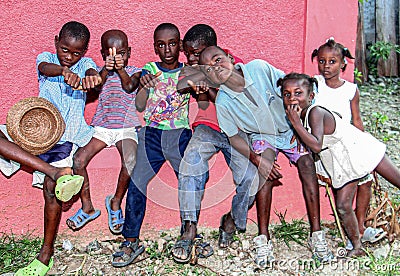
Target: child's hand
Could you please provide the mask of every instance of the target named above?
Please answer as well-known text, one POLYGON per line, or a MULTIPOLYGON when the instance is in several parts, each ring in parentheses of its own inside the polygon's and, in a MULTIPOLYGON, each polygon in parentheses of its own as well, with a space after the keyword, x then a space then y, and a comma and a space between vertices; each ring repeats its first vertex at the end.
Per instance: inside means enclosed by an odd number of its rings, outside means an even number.
POLYGON ((292 124, 293 125, 297 123, 301 123, 300 116, 301 110, 299 106, 297 105, 288 105, 286 108, 286 113, 289 120, 292 124))
POLYGON ((204 81, 199 81, 195 84, 192 80, 188 80, 187 83, 192 89, 196 94, 200 94, 207 93, 209 91, 209 87, 207 83, 204 81))
POLYGON ((275 161, 272 168, 270 173, 268 177, 268 180, 272 181, 277 180, 283 177, 279 171, 280 169, 281 171, 281 168, 277 162, 275 161))
POLYGON ((90 89, 94 88, 102 83, 102 79, 101 79, 100 75, 89 75, 82 79, 82 90, 87 91, 90 89))
POLYGON ((124 68, 125 62, 122 55, 121 54, 117 54, 114 56, 115 64, 115 68, 116 70, 120 70, 124 68))
POLYGON ((74 88, 78 88, 80 84, 80 77, 76 74, 72 72, 69 68, 65 67, 64 66, 62 73, 63 78, 64 76, 64 82, 74 88))
POLYGON ((109 48, 109 54, 106 58, 105 64, 105 68, 109 71, 114 70, 115 66, 115 61, 114 56, 115 58, 116 49, 114 46, 113 48, 109 48))
POLYGON ((156 73, 156 75, 151 74, 147 74, 141 77, 140 80, 140 85, 146 89, 154 88, 160 80, 157 78, 163 73, 160 71, 156 73))

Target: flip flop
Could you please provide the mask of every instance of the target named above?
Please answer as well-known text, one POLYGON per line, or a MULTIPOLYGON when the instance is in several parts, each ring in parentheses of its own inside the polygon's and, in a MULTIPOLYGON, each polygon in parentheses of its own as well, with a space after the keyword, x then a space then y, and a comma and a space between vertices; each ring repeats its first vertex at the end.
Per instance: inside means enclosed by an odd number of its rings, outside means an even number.
POLYGON ((192 256, 193 244, 193 240, 178 240, 174 245, 172 250, 179 248, 182 248, 185 252, 187 257, 185 259, 179 258, 180 257, 174 255, 173 250, 171 254, 175 262, 179 263, 184 264, 189 262, 192 256))
POLYGON ((79 175, 63 175, 56 180, 55 194, 57 198, 58 199, 63 202, 67 202, 68 201, 81 190, 84 181, 84 177, 79 175))
POLYGON ((120 234, 122 232, 124 221, 123 215, 121 209, 114 211, 111 208, 111 200, 113 197, 112 195, 108 195, 105 200, 106 209, 108 214, 108 225, 111 232, 116 235, 120 234), (114 228, 118 225, 122 225, 118 228, 114 228))
POLYGON ((129 254, 128 254, 121 250, 122 251, 115 252, 112 256, 112 266, 117 267, 124 267, 132 263, 138 256, 144 252, 144 246, 142 245, 139 246, 139 241, 138 238, 135 242, 125 241, 121 243, 120 248, 121 249, 124 247, 130 248, 133 251, 129 254), (120 258, 124 261, 122 262, 117 262, 116 263, 115 258, 120 258))
POLYGON ((74 231, 76 231, 80 229, 84 226, 91 221, 95 220, 96 218, 100 216, 101 212, 100 210, 95 210, 95 213, 92 215, 90 215, 86 213, 81 209, 79 209, 76 213, 76 214, 67 219, 67 221, 69 220, 73 222, 75 226, 74 228, 69 226, 67 222, 67 224, 70 229, 74 231))
POLYGON ((379 228, 368 227, 364 232, 362 237, 361 238, 361 242, 365 242, 374 243, 380 240, 386 236, 388 234, 383 229, 379 228))
POLYGON ((15 276, 41 276, 45 276, 50 269, 52 268, 53 264, 53 258, 50 259, 49 264, 48 266, 47 266, 35 258, 29 265, 25 267, 18 270, 15 274, 15 276))
POLYGON ((202 242, 195 245, 196 247, 196 253, 199 258, 207 258, 213 255, 214 251, 212 247, 209 242, 202 242))

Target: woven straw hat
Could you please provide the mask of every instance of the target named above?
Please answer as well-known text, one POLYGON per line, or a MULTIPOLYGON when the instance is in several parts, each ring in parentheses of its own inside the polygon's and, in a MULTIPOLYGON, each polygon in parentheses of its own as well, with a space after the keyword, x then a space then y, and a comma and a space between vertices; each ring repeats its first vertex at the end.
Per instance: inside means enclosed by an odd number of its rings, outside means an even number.
POLYGON ((9 111, 7 116, 6 123, 8 133, 15 143, 25 150, 35 155, 38 155, 46 152, 52 148, 61 138, 65 130, 65 124, 61 115, 57 108, 50 102, 44 98, 36 97, 30 97, 17 102, 9 111))

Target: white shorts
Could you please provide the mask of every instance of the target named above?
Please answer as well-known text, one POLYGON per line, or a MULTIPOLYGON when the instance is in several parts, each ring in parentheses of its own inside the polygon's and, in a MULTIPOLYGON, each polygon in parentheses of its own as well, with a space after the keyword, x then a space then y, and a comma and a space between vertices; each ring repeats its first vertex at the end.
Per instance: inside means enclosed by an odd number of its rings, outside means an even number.
MULTIPOLYGON (((0 157, 0 169, 3 174, 8 177, 10 176, 20 169, 20 164, 12 160, 4 159, 1 155, 0 157)), ((0 131, 5 135, 8 140, 12 142, 13 141, 9 135, 8 134, 7 130, 6 125, 0 125, 0 131)))
MULTIPOLYGON (((77 144, 73 144, 73 146, 69 156, 67 158, 57 161, 49 163, 51 165, 55 167, 61 168, 64 167, 72 167, 73 165, 73 157, 78 148, 77 144)), ((33 174, 32 186, 38 188, 43 189, 43 184, 45 176, 45 174, 41 172, 37 171, 34 171, 33 174)))
POLYGON ((107 144, 108 147, 115 145, 118 142, 125 139, 131 139, 138 143, 138 138, 136 128, 127 128, 113 129, 109 129, 97 126, 94 127, 94 132, 93 137, 107 144))

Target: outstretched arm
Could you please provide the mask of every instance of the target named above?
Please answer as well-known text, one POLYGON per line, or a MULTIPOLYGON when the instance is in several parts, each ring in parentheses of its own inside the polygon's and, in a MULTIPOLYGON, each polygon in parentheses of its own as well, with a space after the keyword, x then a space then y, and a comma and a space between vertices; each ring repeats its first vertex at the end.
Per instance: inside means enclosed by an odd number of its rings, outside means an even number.
POLYGON ((145 110, 149 94, 150 89, 155 87, 156 85, 159 81, 158 77, 162 74, 161 70, 154 75, 149 73, 150 74, 143 75, 140 79, 138 90, 136 97, 135 103, 137 111, 142 112, 145 110))
POLYGON ((65 83, 69 85, 74 88, 78 88, 80 84, 80 77, 76 74, 71 71, 68 67, 59 65, 57 64, 45 62, 42 62, 38 65, 38 69, 41 74, 48 77, 63 76, 64 78, 65 83))

